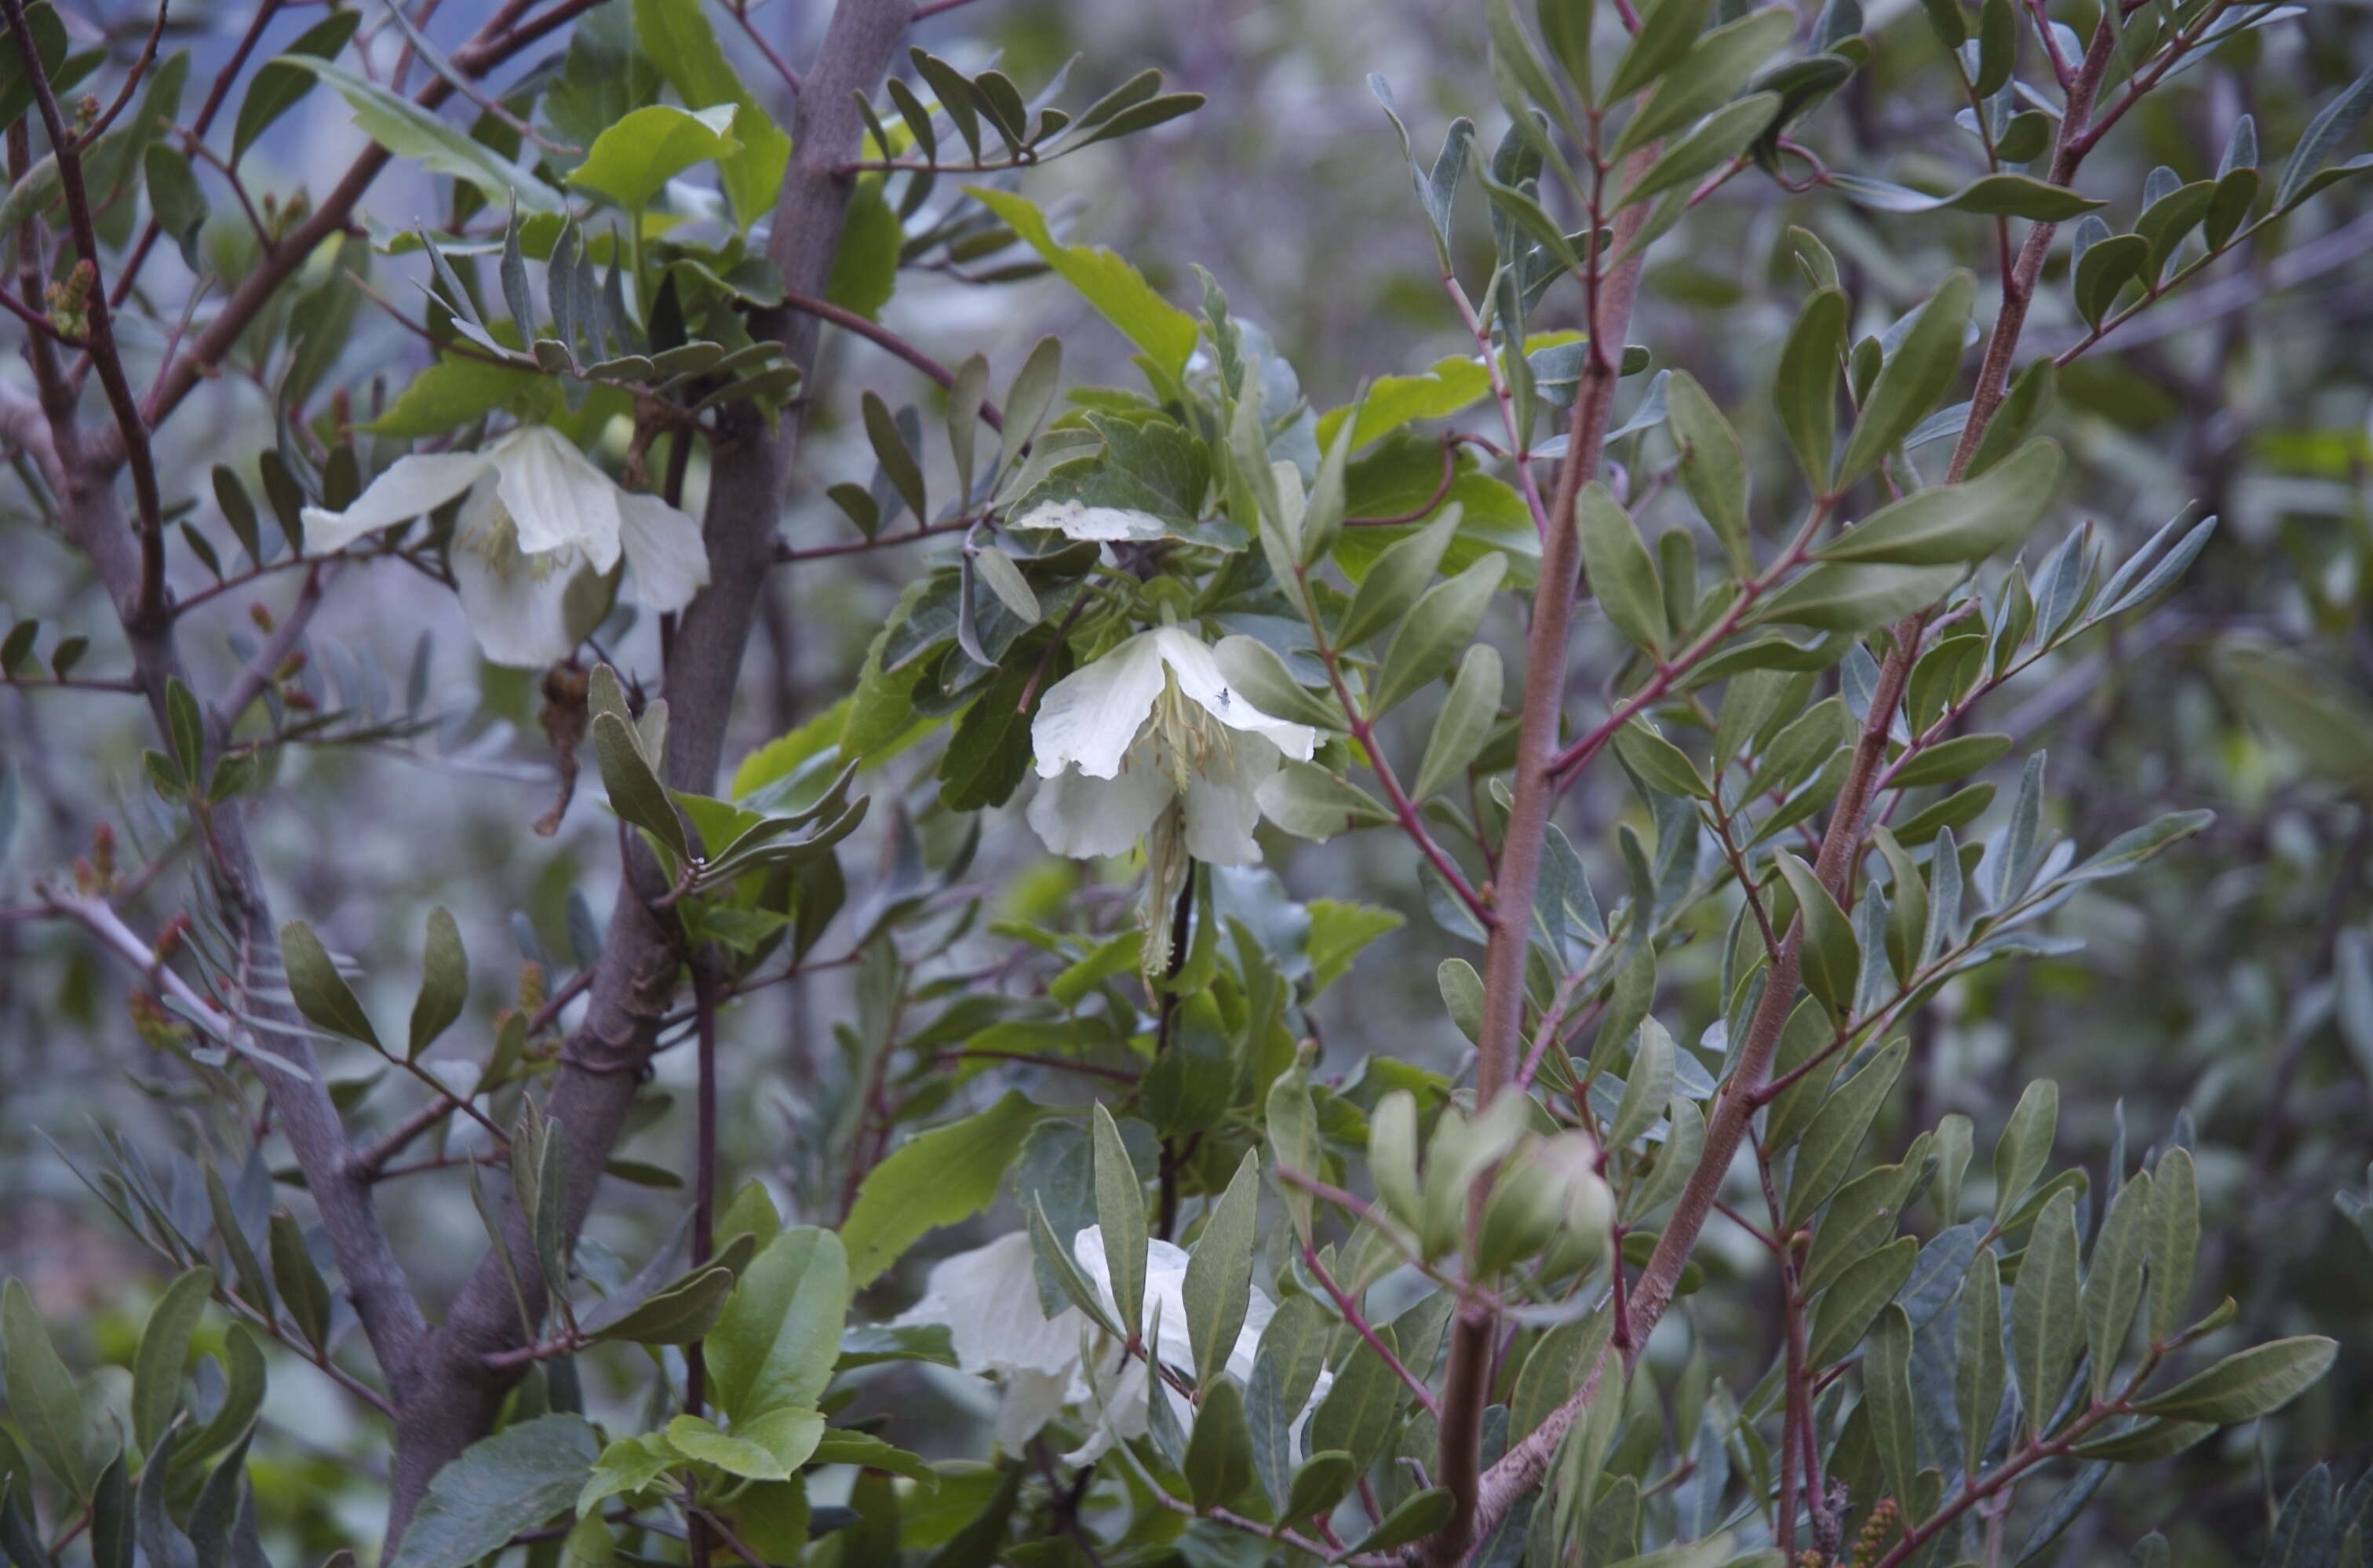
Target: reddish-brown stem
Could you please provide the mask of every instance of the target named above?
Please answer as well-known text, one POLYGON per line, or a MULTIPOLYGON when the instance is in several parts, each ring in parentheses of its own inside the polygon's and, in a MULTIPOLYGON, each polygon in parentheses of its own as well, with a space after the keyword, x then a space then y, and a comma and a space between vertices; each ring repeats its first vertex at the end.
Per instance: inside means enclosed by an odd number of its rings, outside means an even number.
POLYGON ((1379 1337, 1358 1304, 1333 1277, 1321 1261, 1313 1241, 1306 1236, 1303 1242, 1303 1262, 1335 1305, 1343 1320, 1380 1357, 1408 1388, 1429 1415, 1439 1421, 1440 1407, 1428 1383, 1402 1361, 1394 1349, 1379 1337))

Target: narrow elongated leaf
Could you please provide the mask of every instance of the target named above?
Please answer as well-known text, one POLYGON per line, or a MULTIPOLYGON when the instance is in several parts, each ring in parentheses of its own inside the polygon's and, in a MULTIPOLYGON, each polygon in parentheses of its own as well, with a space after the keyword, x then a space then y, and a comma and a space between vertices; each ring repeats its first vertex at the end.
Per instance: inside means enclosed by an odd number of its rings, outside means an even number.
POLYGON ((2148 1277, 2147 1332, 2155 1343, 2172 1339, 2180 1326, 2196 1264, 2200 1233, 2199 1208, 2194 1164, 2190 1152, 2179 1145, 2168 1148, 2155 1167, 2147 1251, 2148 1277))
POLYGON ((2029 1433, 2040 1437, 2057 1409, 2082 1341, 2084 1329, 2078 1283, 2079 1263, 2073 1191, 2055 1191, 2036 1220, 2013 1293, 2012 1314, 2013 1359, 2029 1433))
POLYGON ((60 1358, 22 1283, 12 1276, 0 1290, 0 1352, 5 1352, 6 1387, 9 1414, 29 1446, 60 1485, 79 1501, 88 1496, 95 1479, 85 1457, 83 1398, 67 1368, 60 1358))
POLYGON ((1841 1016, 1852 1012, 1853 993, 1861 965, 1858 943, 1851 922, 1808 865, 1785 850, 1777 857, 1778 868, 1795 899, 1803 929, 1802 970, 1806 988, 1841 1016))
POLYGON ((291 994, 304 1018, 321 1029, 379 1047, 378 1038, 368 1015, 316 935, 303 921, 290 920, 281 928, 282 957, 291 994))
POLYGON ((1938 403, 1954 380, 1960 361, 1963 335, 1975 289, 1972 275, 1958 270, 1950 274, 1923 305, 1877 375, 1841 456, 1831 487, 1841 491, 1878 464, 1938 403))
POLYGON ((456 178, 474 186, 498 209, 515 199, 521 207, 536 212, 560 212, 566 207, 564 198, 532 172, 413 101, 321 57, 292 53, 280 56, 276 64, 310 73, 336 90, 353 109, 357 127, 385 149, 435 172, 456 178))
POLYGON ((2052 497, 2063 466, 2058 444, 2040 439, 2031 442, 1980 479, 1923 490, 1886 507, 1816 552, 1821 559, 1935 566, 1979 560, 2024 537, 2040 521, 2052 497))
POLYGON ((1093 1163, 1095 1201, 1111 1287, 1121 1324, 1133 1330, 1142 1320, 1149 1241, 1143 1188, 1110 1112, 1100 1103, 1093 1111, 1093 1163))
POLYGON ((1886 1046, 1870 1062, 1834 1090, 1805 1131, 1790 1178, 1784 1221, 1791 1229, 1803 1223, 1837 1189, 1867 1137, 1871 1126, 1900 1075, 1909 1050, 1908 1041, 1898 1039, 1886 1046))
POLYGON ((1189 1494, 1198 1508, 1208 1509, 1231 1504, 1254 1482, 1252 1439, 1245 1419, 1243 1399, 1234 1383, 1222 1378, 1211 1384, 1198 1412, 1181 1469, 1188 1482, 1189 1494))
POLYGON ((1835 433, 1838 380, 1849 309, 1844 294, 1829 287, 1811 296, 1800 311, 1781 353, 1772 397, 1782 424, 1807 482, 1818 492, 1829 491, 1835 433))
POLYGON ((442 906, 433 907, 427 917, 421 986, 415 999, 409 1024, 408 1056, 414 1060, 460 1016, 468 997, 468 962, 455 919, 442 906))
POLYGON ((1692 375, 1677 369, 1666 379, 1666 392, 1668 426, 1680 452, 1679 472, 1686 490, 1722 544, 1734 575, 1744 580, 1754 569, 1748 532, 1748 476, 1743 448, 1736 433, 1692 375))
POLYGON ((1631 517, 1602 484, 1595 481, 1584 486, 1576 501, 1574 520, 1590 589, 1611 623, 1625 638, 1642 649, 1659 649, 1667 636, 1662 590, 1654 563, 1631 517))
POLYGON ((160 1297, 145 1328, 134 1363, 132 1410, 134 1440, 144 1454, 151 1454, 179 1408, 184 1367, 194 1330, 212 1293, 215 1275, 210 1268, 201 1265, 180 1275, 160 1297))
POLYGON ((1207 1219, 1189 1258, 1182 1288, 1187 1334, 1198 1386, 1210 1387, 1233 1353, 1248 1311, 1254 1255, 1257 1248, 1260 1181, 1258 1155, 1247 1149, 1231 1183, 1207 1219))
POLYGON ((1956 1399, 1964 1446, 1964 1474, 1979 1475, 2005 1388, 2005 1377, 1998 1262, 1992 1248, 1981 1248, 1969 1272, 1961 1293, 1957 1327, 1956 1399))
POLYGON ((2106 1397, 2144 1289, 2144 1270, 2154 1219, 2153 1179, 2147 1173, 2139 1173, 2119 1189, 2107 1212, 2093 1246, 2083 1291, 2083 1306, 2094 1398, 2106 1397))
POLYGON ((2227 1423, 2256 1419, 2281 1408, 2325 1375, 2337 1354, 2337 1341, 2320 1336, 2301 1336, 2261 1345, 2235 1353, 2163 1393, 2138 1402, 2135 1408, 2143 1412, 2180 1421, 2227 1423))
POLYGON ((1507 556, 1495 551, 1478 559, 1464 571, 1429 591, 1412 608, 1389 644, 1369 706, 1372 716, 1384 714, 1440 675, 1471 641, 1483 614, 1506 573, 1507 556))

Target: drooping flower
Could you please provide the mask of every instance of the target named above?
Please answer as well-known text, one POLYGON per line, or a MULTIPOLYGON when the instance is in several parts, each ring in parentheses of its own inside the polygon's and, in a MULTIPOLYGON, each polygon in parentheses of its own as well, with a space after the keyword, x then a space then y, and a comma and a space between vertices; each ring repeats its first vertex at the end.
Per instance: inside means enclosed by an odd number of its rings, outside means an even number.
MULTIPOLYGON (((1016 1232, 936 1265, 922 1300, 895 1321, 902 1326, 945 1325, 961 1370, 998 1380, 1004 1391, 995 1433, 1000 1447, 1014 1452, 1068 1408, 1079 1411, 1089 1435, 1064 1461, 1081 1465, 1149 1431, 1149 1394, 1156 1381, 1143 1358, 1131 1357, 1074 1305, 1048 1318, 1042 1311, 1028 1234, 1016 1232)), ((1167 1241, 1149 1240, 1140 1334, 1166 1367, 1191 1375, 1195 1363, 1183 1293, 1188 1253, 1167 1241)), ((1242 1328, 1224 1364, 1224 1373, 1241 1383, 1249 1378, 1259 1342, 1276 1308, 1257 1285, 1251 1291, 1242 1328)), ((1071 1249, 1081 1271, 1094 1287, 1108 1319, 1118 1316, 1098 1226, 1078 1232, 1071 1249)), ((1194 1406, 1164 1381, 1160 1385, 1182 1427, 1192 1427, 1194 1406)), ((1327 1390, 1324 1374, 1311 1403, 1327 1390)))
POLYGON ((607 610, 613 574, 624 559, 627 590, 635 602, 656 612, 680 611, 709 579, 700 524, 657 497, 622 489, 563 436, 544 426, 522 426, 475 452, 420 453, 401 457, 342 512, 310 507, 303 512, 309 549, 342 549, 374 531, 407 521, 463 496, 448 557, 465 615, 486 659, 499 664, 536 669, 567 657, 607 610))
POLYGON ((1211 649, 1185 628, 1168 625, 1141 632, 1048 690, 1033 724, 1033 742, 1042 784, 1027 813, 1031 825, 1054 852, 1080 858, 1125 853, 1174 808, 1179 810, 1186 854, 1217 865, 1251 865, 1262 858, 1252 832, 1261 817, 1256 792, 1286 756, 1307 761, 1315 746, 1315 731, 1263 713, 1230 686, 1211 649))

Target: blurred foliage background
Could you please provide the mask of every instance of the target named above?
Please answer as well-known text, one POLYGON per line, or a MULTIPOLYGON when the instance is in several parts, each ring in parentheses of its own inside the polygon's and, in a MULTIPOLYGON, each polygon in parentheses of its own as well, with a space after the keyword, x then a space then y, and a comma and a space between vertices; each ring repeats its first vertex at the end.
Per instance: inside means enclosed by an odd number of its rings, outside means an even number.
MULTIPOLYGON (((2237 1295, 2250 1338, 2324 1332, 2352 1351, 2279 1424, 2241 1429, 2167 1464, 2122 1471, 2055 1561, 2100 1562, 2146 1528, 2168 1528, 2180 1563, 2253 1561, 2267 1499, 2319 1458, 2351 1475, 2373 1457, 2373 1241, 2333 1197, 2367 1186, 2373 1130, 2373 186, 2342 184, 2289 218, 2277 261, 2252 251, 2070 368, 2050 424, 2076 467, 2029 558, 2090 527, 2122 557, 2176 512, 2216 513, 2223 526, 2164 607, 2034 669, 1990 704, 1982 725, 2049 752, 2058 832, 2087 847, 2161 812, 2214 808, 2208 833, 2057 917, 2068 951, 1985 971, 1923 1014, 1904 1128, 1966 1111, 1986 1142, 2028 1079, 2062 1084, 2059 1160, 2100 1164, 2190 1118, 2200 1161, 2209 1287, 2237 1295)), ((972 69, 997 54, 1026 91, 1076 55, 1075 85, 1092 96, 1145 64, 1210 101, 1194 116, 1031 176, 1033 197, 1186 300, 1199 263, 1274 336, 1317 407, 1346 403, 1362 378, 1416 370, 1467 342, 1444 301, 1398 149, 1364 77, 1384 75, 1422 139, 1460 112, 1499 124, 1474 7, 1434 0, 1222 0, 1163 7, 1108 0, 978 0, 924 24, 918 41, 972 69)), ((434 728, 422 735, 294 756, 258 837, 276 900, 352 951, 409 951, 421 906, 450 904, 476 953, 569 972, 616 879, 613 825, 581 803, 551 839, 520 832, 555 796, 531 678, 478 665, 443 591, 383 572, 341 583, 336 628, 358 660, 403 673, 427 627, 434 728)), ((70 929, 0 919, 0 1271, 23 1277, 85 1363, 127 1361, 160 1275, 82 1188, 59 1150, 88 1152, 102 1124, 158 1144, 211 1136, 184 1081, 145 1041, 121 975, 70 929)), ((1989 224, 1876 213, 1740 179, 1659 242, 1634 336, 1734 408, 1758 466, 1785 463, 1761 391, 1798 295, 1781 230, 1804 222, 1826 238, 1868 315, 1892 320, 1952 264, 1991 272, 1989 224)), ((2083 183, 2128 219, 2154 164, 2204 178, 2241 113, 2277 149, 2373 56, 2373 5, 2327 0, 2221 50, 2096 156, 2083 183)), ((0 690, 0 907, 112 832, 127 865, 158 825, 137 770, 146 720, 101 697, 0 690)), ((856 979, 840 973, 750 1000, 728 1019, 729 1075, 727 1172, 766 1178, 788 1211, 835 1222, 848 1159, 836 1024, 854 1016, 856 979)), ((1336 1064, 1368 1050, 1448 1069, 1465 1044, 1440 1016, 1432 959, 1441 949, 1404 839, 1375 834, 1315 850, 1273 837, 1268 868, 1292 895, 1391 903, 1407 918, 1316 1010, 1336 1064)), ((772 578, 728 756, 812 717, 845 686, 917 563, 883 553, 802 563, 772 578)), ((318 1375, 277 1361, 254 1475, 275 1539, 314 1551, 367 1537, 377 1515, 376 1445, 318 1375)), ((1875 64, 1820 114, 1832 165, 1920 182, 1958 152, 1939 47, 1910 0, 1872 0, 1875 64)), ((910 268, 883 321, 952 362, 976 347, 1005 365, 1045 331, 1065 334, 1074 379, 1120 373, 1125 347, 1058 282, 1025 276, 993 287, 910 268)), ((0 519, 0 596, 17 614, 104 636, 101 595, 64 545, 19 514, 0 519)), ((997 915, 1047 916, 1075 894, 1079 870, 1046 859, 1013 811, 994 814, 964 881, 997 915)), ((250 181, 286 204, 341 168, 358 142, 336 99, 318 93, 263 148, 250 181)), ((852 862, 951 855, 963 822, 938 813, 927 759, 895 763, 852 862)), ((904 1374, 867 1396, 896 1412, 896 1439, 932 1454, 965 1451, 979 1404, 959 1382, 904 1374)), ((872 468, 862 431, 814 423, 786 533, 796 546, 843 536, 824 488, 872 468)), ((466 1197, 426 1186, 385 1200, 400 1248, 462 1271, 479 1245, 466 1197)), ((266 400, 231 377, 173 462, 196 465, 269 439, 266 400)), ((1666 961, 1660 1012, 1695 1033, 1717 1015, 1719 929, 1666 961)), ((1632 800, 1614 773, 1568 798, 1561 823, 1595 872, 1619 880, 1611 831, 1632 800)), ((913 400, 917 379, 874 347, 834 336, 818 415, 856 407, 851 382, 913 400)), ((682 1199, 659 1188, 602 1217, 588 1245, 634 1258, 674 1220, 682 1199)), ((1700 1328, 1761 1358, 1770 1330, 1753 1289, 1704 1292, 1700 1328)), ((200 70, 246 23, 241 6, 175 8, 200 70)), ((2027 342, 2065 345, 2083 331, 2055 260, 2027 342)), ((826 6, 775 0, 749 20, 801 56, 826 6)), ((390 321, 358 329, 349 363, 411 361, 418 345, 390 321)), ((246 603, 229 595, 191 646, 229 668, 246 603)), ((1577 680, 1612 675, 1618 639, 1588 618, 1577 680)), ((660 1167, 680 1160, 675 1122, 625 1150, 660 1167)), ((399 226, 421 193, 391 178, 368 205, 399 226)), ((1765 1261, 1715 1230, 1708 1263, 1751 1273, 1765 1261)), ((920 1282, 902 1270, 859 1305, 894 1312, 920 1282)), ((119 6, 111 46, 134 51, 148 16, 119 6)), ((1461 209, 1462 244, 1489 252, 1480 203, 1461 209)), ((976 931, 951 962, 994 962, 997 942, 976 931)), ((625 664, 653 633, 643 626, 611 652, 625 664)), ((170 897, 188 872, 169 859, 155 872, 170 897)), ((689 1069, 678 1051, 660 1059, 663 1085, 689 1069)))

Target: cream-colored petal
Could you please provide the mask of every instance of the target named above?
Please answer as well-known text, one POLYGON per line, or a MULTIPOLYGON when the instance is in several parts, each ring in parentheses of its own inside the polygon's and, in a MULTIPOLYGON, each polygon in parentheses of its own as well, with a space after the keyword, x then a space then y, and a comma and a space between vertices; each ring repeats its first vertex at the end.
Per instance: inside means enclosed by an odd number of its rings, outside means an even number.
POLYGON ((633 602, 656 612, 680 612, 711 579, 700 524, 687 514, 654 496, 621 490, 616 498, 623 552, 627 565, 626 588, 633 602))
POLYGON ((1257 790, 1280 767, 1279 751, 1260 735, 1247 734, 1237 737, 1231 746, 1209 753, 1191 778, 1185 797, 1186 847, 1195 859, 1220 865, 1258 864, 1263 857, 1254 835, 1262 814, 1257 790))
POLYGON ((423 516, 468 490, 487 467, 487 458, 477 452, 409 454, 398 459, 341 512, 309 506, 301 511, 308 553, 320 554, 345 548, 370 532, 423 516))
POLYGON ((1041 782, 1026 813, 1028 822, 1052 852, 1079 860, 1121 854, 1134 848, 1175 796, 1173 782, 1159 769, 1138 758, 1111 779, 1088 778, 1074 770, 1041 782))
POLYGON ((510 513, 523 551, 532 555, 567 545, 577 547, 598 571, 608 572, 621 555, 618 487, 571 442, 545 426, 530 426, 518 428, 487 450, 499 477, 498 495, 510 513))
POLYGON ((1090 778, 1114 778, 1163 688, 1163 662, 1151 634, 1140 634, 1053 685, 1044 696, 1031 731, 1037 770, 1042 778, 1053 778, 1073 765, 1090 778))
POLYGON ((567 657, 599 617, 607 596, 602 579, 574 551, 566 549, 532 556, 522 554, 485 487, 467 502, 448 556, 462 608, 485 657, 496 664, 536 670, 567 657))
POLYGON ((1299 760, 1307 760, 1315 750, 1315 733, 1310 727, 1273 718, 1254 707, 1246 697, 1231 688, 1210 648, 1192 633, 1173 625, 1145 634, 1152 638, 1182 693, 1231 728, 1263 736, 1281 752, 1299 760))
POLYGON ((1155 515, 1134 509, 1086 505, 1075 500, 1045 502, 1010 523, 1015 529, 1051 529, 1073 539, 1101 542, 1145 542, 1167 537, 1170 526, 1155 515))
POLYGON ((1031 1242, 1026 1233, 1016 1231, 976 1249, 946 1258, 933 1268, 923 1299, 896 1321, 901 1324, 944 1324, 960 1366, 965 1372, 1011 1377, 1032 1375, 1053 1379, 1058 1389, 1068 1389, 1079 1370, 1079 1333, 1087 1321, 1075 1308, 1046 1319, 1039 1305, 1031 1242))

